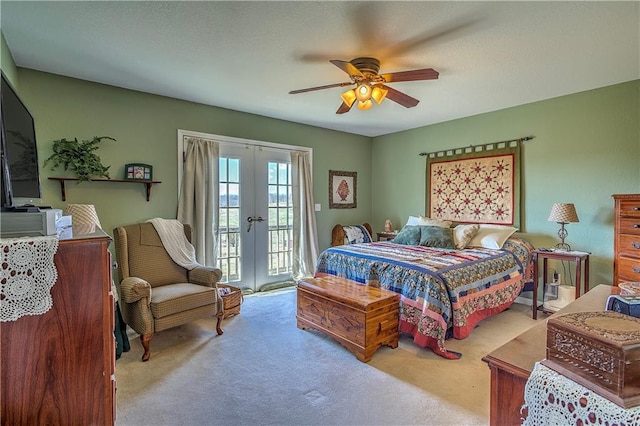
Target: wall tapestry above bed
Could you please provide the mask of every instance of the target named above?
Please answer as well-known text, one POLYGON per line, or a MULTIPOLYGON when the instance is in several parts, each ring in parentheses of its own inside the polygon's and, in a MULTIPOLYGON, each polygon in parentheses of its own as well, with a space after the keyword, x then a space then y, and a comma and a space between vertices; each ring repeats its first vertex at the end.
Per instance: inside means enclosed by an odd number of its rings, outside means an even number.
POLYGON ((427 156, 426 169, 426 211, 429 217, 453 221, 460 223, 484 223, 506 225, 520 227, 520 160, 521 142, 533 138, 528 137, 511 141, 500 142, 423 154, 427 156))

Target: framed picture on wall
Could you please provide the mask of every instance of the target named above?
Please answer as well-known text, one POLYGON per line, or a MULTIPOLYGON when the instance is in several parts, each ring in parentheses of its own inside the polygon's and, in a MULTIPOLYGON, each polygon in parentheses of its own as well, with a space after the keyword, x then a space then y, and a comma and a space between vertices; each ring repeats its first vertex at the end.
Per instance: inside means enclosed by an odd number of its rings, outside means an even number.
POLYGON ((357 208, 357 172, 336 171, 330 170, 329 173, 329 209, 348 208, 357 208))
POLYGON ((131 163, 133 164, 125 164, 125 179, 130 180, 152 180, 152 171, 153 167, 149 165, 145 164, 131 163))

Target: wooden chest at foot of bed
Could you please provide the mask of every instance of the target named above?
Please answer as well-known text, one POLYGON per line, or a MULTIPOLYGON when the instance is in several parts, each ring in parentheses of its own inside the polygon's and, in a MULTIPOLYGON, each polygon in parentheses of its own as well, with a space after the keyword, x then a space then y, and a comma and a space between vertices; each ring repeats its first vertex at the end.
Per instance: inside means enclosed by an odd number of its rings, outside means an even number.
POLYGON ((611 311, 589 312, 572 313, 550 318, 547 323, 547 358, 541 363, 606 398, 624 408, 629 408, 640 404, 640 319, 611 311))
POLYGON ((360 284, 353 281, 335 277, 323 277, 303 280, 298 283, 297 292, 297 327, 303 329, 312 328, 320 331, 335 339, 355 354, 360 361, 368 362, 379 346, 384 345, 397 349, 399 334, 399 307, 400 295, 393 292, 360 284))

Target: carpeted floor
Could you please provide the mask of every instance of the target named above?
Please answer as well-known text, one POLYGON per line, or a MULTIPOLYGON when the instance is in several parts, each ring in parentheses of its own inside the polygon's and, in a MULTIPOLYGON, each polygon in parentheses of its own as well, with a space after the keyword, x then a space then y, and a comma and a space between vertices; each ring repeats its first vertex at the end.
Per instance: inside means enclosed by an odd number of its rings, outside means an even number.
POLYGON ((142 348, 136 335, 130 333, 131 351, 123 354, 116 364, 117 396, 117 425, 454 425, 486 425, 489 421, 490 373, 482 357, 536 323, 530 318, 530 306, 515 304, 509 310, 481 323, 467 340, 448 340, 447 348, 464 354, 460 360, 447 360, 415 345, 409 336, 402 335, 398 349, 380 348, 369 363, 362 363, 341 345, 317 332, 297 329, 295 320, 296 300, 295 288, 246 296, 240 314, 225 321, 223 336, 216 336, 214 319, 202 320, 159 333, 151 342, 152 355, 149 362, 141 363, 142 348))

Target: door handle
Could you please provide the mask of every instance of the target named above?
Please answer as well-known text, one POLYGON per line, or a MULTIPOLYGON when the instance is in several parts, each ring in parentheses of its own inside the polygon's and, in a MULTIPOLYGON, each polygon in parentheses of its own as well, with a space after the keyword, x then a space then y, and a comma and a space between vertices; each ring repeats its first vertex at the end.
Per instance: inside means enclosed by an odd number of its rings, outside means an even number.
POLYGON ((254 222, 263 222, 264 220, 265 219, 260 216, 256 216, 258 217, 252 216, 254 217, 249 217, 248 216, 247 221, 249 224, 247 231, 248 232, 250 232, 254 222))

